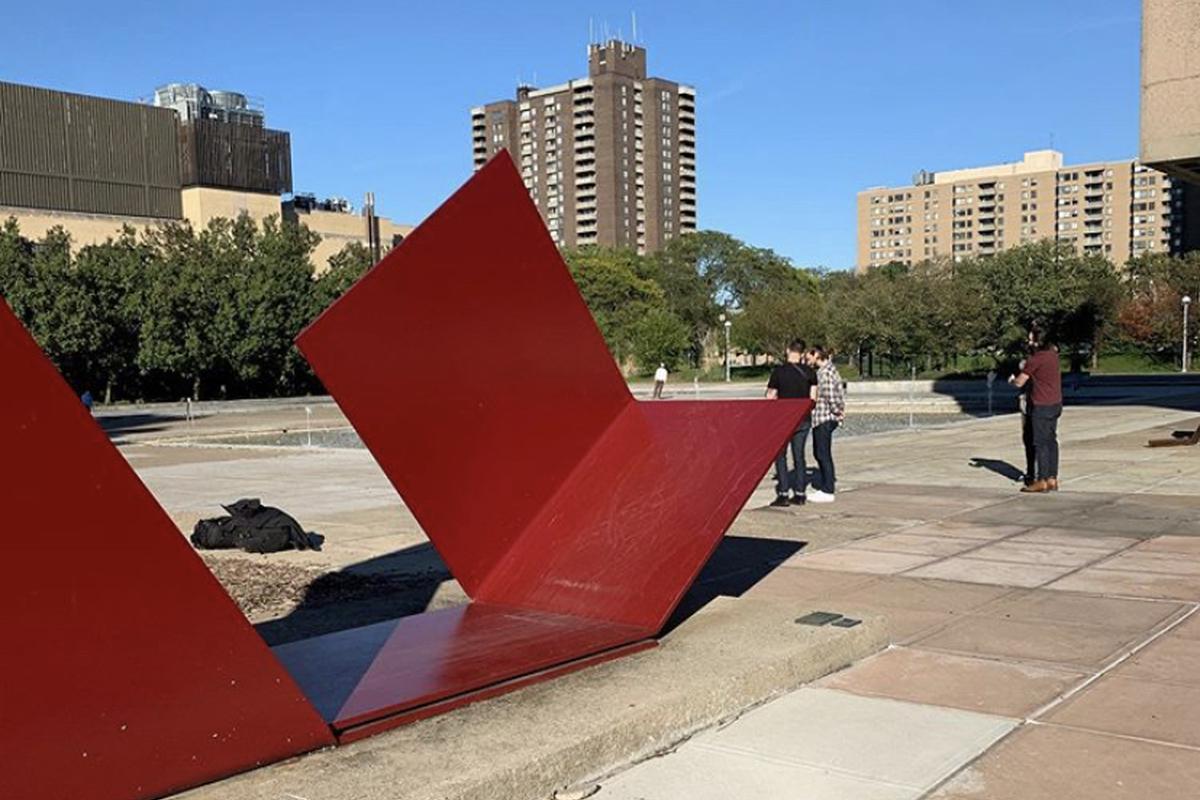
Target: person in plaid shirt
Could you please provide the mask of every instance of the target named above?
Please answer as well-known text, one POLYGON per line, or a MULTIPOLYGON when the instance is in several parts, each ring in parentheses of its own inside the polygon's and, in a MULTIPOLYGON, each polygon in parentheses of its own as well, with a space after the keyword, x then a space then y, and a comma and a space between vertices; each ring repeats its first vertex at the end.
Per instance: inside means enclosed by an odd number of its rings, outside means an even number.
POLYGON ((814 346, 808 353, 809 364, 816 371, 818 379, 816 402, 812 414, 814 456, 817 462, 817 471, 813 481, 813 489, 808 499, 813 502, 833 502, 835 498, 836 475, 832 452, 833 433, 844 419, 845 405, 844 383, 829 354, 821 346, 814 346))

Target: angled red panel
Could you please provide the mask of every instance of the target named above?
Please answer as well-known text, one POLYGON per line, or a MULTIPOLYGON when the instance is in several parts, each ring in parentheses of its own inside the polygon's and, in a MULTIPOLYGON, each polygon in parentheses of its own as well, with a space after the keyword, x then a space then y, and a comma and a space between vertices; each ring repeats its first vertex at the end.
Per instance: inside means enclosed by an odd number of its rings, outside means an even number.
POLYGON ((811 405, 811 401, 738 401, 680 401, 631 403, 574 470, 482 586, 479 600, 610 620, 658 632, 745 503, 784 442, 811 405))
POLYGON ((459 582, 471 595, 553 494, 559 484, 629 400, 628 392, 577 290, 506 153, 496 157, 418 227, 407 239, 299 336, 296 342, 433 541, 459 582))
POLYGON ((0 595, 7 648, 0 662, 0 798, 132 799, 153 797, 331 743, 327 726, 9 310, 0 301, 0 430, 4 513, 0 526, 0 560, 5 566, 0 595))

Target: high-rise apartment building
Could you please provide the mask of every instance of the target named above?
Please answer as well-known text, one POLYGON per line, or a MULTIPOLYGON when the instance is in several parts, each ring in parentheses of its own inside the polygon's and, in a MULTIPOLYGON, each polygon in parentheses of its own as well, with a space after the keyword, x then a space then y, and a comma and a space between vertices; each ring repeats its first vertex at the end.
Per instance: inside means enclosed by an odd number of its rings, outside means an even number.
POLYGON ((634 248, 641 253, 656 251, 677 235, 696 230, 695 88, 646 75, 646 49, 614 39, 588 47, 589 76, 546 88, 518 87, 516 99, 495 102, 471 110, 473 157, 476 170, 503 147, 509 150, 555 242, 562 246, 593 244, 634 248))
POLYGON ((934 173, 918 172, 911 186, 873 188, 859 193, 857 205, 857 264, 859 271, 893 262, 908 264, 939 258, 988 257, 1010 246, 1050 239, 1070 243, 1081 253, 1102 255, 1121 266, 1131 257, 1153 252, 1176 253, 1182 250, 1186 233, 1182 191, 1163 173, 1130 160, 1064 166, 1061 152, 1046 150, 1025 153, 1022 162, 934 173))

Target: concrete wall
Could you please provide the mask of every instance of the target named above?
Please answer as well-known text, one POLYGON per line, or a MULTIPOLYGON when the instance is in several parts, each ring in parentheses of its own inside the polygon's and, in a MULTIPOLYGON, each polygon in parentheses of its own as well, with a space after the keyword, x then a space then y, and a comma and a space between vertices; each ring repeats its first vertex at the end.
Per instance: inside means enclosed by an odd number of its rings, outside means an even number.
POLYGON ((1200 183, 1200 7, 1195 0, 1143 0, 1141 70, 1141 158, 1144 163, 1200 183))
POLYGON ((182 201, 183 215, 197 230, 202 229, 214 218, 235 219, 245 212, 258 223, 271 215, 279 216, 282 212, 279 196, 205 187, 190 187, 182 190, 182 201))
POLYGON ((0 206, 0 225, 11 217, 16 219, 22 235, 31 240, 43 239, 52 227, 61 226, 70 234, 74 249, 103 242, 119 236, 124 226, 128 225, 138 231, 169 220, 156 220, 143 217, 132 217, 0 206))

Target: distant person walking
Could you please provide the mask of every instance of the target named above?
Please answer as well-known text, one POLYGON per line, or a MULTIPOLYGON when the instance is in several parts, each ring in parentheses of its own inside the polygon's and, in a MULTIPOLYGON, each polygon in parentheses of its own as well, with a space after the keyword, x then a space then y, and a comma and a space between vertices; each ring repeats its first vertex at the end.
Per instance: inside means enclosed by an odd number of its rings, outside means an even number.
POLYGON ((1032 388, 1029 397, 1031 407, 1030 418, 1036 465, 1036 479, 1022 488, 1021 492, 1040 493, 1059 490, 1059 449, 1057 437, 1057 425, 1062 412, 1063 401, 1059 357, 1057 350, 1039 328, 1030 331, 1030 344, 1033 351, 1021 371, 1009 380, 1018 388, 1023 388, 1032 381, 1032 388))
POLYGON ((668 378, 668 371, 665 366, 665 363, 660 363, 654 375, 654 380, 653 399, 661 399, 665 384, 668 378))
MULTIPOLYGON (((770 505, 782 508, 791 504, 800 505, 805 503, 805 491, 807 482, 805 448, 811 426, 811 419, 807 415, 789 439, 794 469, 789 470, 787 456, 788 444, 778 453, 776 460, 776 498, 770 505)), ((768 399, 816 399, 817 376, 808 364, 804 363, 805 343, 796 339, 788 346, 785 363, 776 367, 772 372, 767 385, 766 395, 768 399)))
POLYGON ((817 469, 809 499, 813 502, 833 502, 835 498, 836 476, 832 450, 833 433, 844 420, 845 408, 845 398, 844 383, 829 354, 820 345, 809 349, 808 363, 816 371, 817 379, 816 403, 812 415, 814 456, 817 462, 817 469))

